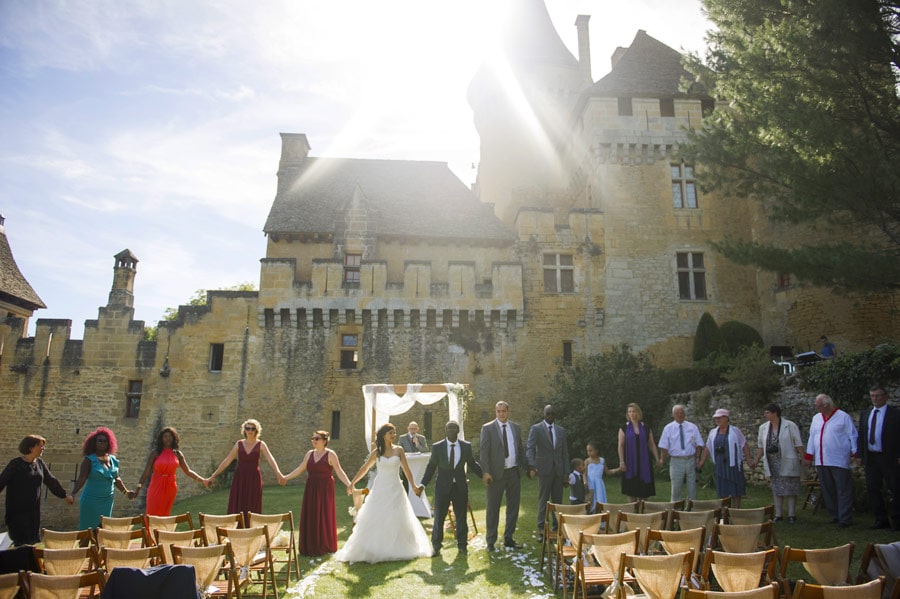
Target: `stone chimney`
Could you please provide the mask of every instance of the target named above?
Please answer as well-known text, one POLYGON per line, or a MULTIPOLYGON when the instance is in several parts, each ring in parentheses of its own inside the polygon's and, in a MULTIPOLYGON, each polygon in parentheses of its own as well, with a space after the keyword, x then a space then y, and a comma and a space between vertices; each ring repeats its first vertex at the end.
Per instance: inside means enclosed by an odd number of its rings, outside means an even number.
POLYGON ((578 36, 578 55, 579 69, 585 81, 589 84, 593 83, 591 65, 589 23, 590 15, 578 15, 575 22, 578 36))
POLYGON ((133 308, 134 298, 134 284, 136 272, 136 265, 138 260, 128 248, 115 255, 114 278, 108 301, 108 307, 118 307, 133 308))
POLYGON ((278 178, 278 194, 289 187, 289 186, 296 178, 311 149, 306 134, 286 133, 280 133, 282 141, 282 149, 277 176, 278 178))

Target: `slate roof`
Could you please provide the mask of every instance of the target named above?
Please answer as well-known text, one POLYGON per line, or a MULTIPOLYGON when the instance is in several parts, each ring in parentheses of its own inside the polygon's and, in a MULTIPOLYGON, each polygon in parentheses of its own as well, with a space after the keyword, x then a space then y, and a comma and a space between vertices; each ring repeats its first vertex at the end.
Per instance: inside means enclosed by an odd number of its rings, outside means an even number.
POLYGON ((11 303, 18 305, 30 310, 34 310, 47 307, 22 274, 17 265, 13 256, 2 222, 0 220, 0 296, 11 303))
POLYGON ((369 227, 378 235, 391 235, 411 237, 480 239, 515 241, 516 235, 495 216, 491 205, 483 203, 450 170, 444 162, 367 159, 351 159, 311 157, 305 159, 296 181, 285 190, 277 194, 264 227, 266 235, 300 233, 334 233, 337 223, 344 223, 344 212, 358 190, 368 211, 369 227))
POLYGON ((509 19, 501 41, 507 58, 514 63, 568 66, 576 69, 579 63, 562 41, 553 24, 543 0, 516 0, 514 9, 509 9, 509 19))
POLYGON ((689 94, 680 91, 681 79, 693 80, 694 76, 687 72, 682 65, 682 54, 650 36, 644 30, 639 30, 631 44, 608 74, 599 80, 587 90, 586 95, 592 97, 641 97, 658 98, 681 97, 708 97, 703 88, 699 86, 689 94))

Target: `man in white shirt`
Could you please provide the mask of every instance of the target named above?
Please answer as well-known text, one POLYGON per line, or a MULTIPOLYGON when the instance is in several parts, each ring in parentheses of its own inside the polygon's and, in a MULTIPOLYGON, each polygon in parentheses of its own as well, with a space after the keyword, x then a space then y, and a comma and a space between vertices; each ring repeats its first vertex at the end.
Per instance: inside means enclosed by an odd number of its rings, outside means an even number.
POLYGON ((667 455, 670 456, 669 469, 671 481, 671 501, 697 499, 696 482, 697 468, 704 444, 699 428, 693 423, 686 421, 686 410, 684 405, 678 404, 672 408, 672 415, 674 420, 665 426, 661 434, 658 446, 661 450, 658 465, 663 466, 667 455), (686 485, 687 497, 682 496, 686 485))
POLYGON ((509 420, 509 404, 504 401, 498 401, 495 406, 496 419, 484 424, 481 430, 479 463, 484 471, 482 476, 486 489, 486 542, 488 551, 494 551, 498 535, 500 507, 505 494, 506 500, 506 512, 504 542, 505 547, 515 549, 521 547, 514 539, 520 505, 521 485, 521 475, 526 465, 524 448, 521 437, 521 430, 518 424, 509 420))
POLYGON ((818 412, 812 420, 805 458, 805 464, 815 464, 821 488, 822 501, 840 528, 852 526, 853 487, 850 466, 851 457, 857 453, 857 431, 851 416, 835 407, 833 401, 828 395, 820 394, 815 399, 815 406, 818 412))

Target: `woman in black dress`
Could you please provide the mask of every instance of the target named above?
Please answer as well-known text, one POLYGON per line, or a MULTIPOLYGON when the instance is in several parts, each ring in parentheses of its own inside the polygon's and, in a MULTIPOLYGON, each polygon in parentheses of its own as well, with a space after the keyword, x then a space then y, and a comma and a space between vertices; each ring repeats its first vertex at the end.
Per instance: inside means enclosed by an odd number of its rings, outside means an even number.
POLYGON ((628 497, 630 501, 642 500, 655 495, 655 488, 654 471, 652 465, 658 463, 658 453, 652 430, 642 422, 642 412, 639 406, 633 402, 627 405, 627 422, 618 432, 618 451, 620 462, 620 470, 625 473, 622 478, 622 493, 628 497))
POLYGON ((0 493, 6 488, 6 509, 5 518, 10 538, 15 546, 38 543, 40 539, 40 520, 41 492, 44 485, 55 495, 66 500, 70 505, 74 503, 73 495, 68 494, 41 458, 47 440, 37 435, 27 435, 18 446, 22 456, 12 459, 0 475, 0 493))

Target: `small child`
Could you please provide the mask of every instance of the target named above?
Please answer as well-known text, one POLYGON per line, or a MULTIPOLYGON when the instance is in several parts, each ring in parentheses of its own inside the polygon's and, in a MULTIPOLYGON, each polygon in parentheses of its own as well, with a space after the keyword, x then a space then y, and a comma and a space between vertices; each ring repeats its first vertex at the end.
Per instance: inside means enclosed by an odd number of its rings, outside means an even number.
POLYGON ((586 489, 584 477, 585 469, 584 461, 579 458, 573 458, 570 462, 572 471, 569 475, 569 499, 572 504, 578 504, 585 503, 586 489))
POLYGON ((585 461, 584 470, 585 474, 584 476, 587 489, 592 492, 590 510, 591 514, 595 510, 596 503, 607 503, 607 498, 603 475, 621 472, 621 468, 611 469, 606 466, 605 459, 599 456, 599 452, 598 445, 594 442, 588 442, 586 449, 588 457, 585 461))

